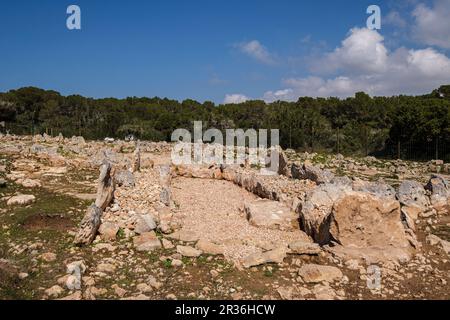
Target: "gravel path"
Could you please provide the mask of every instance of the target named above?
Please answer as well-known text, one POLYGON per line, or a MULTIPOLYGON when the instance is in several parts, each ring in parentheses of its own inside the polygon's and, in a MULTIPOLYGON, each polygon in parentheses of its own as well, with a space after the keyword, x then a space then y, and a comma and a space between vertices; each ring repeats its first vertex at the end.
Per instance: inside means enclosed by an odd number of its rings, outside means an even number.
POLYGON ((221 245, 227 259, 238 262, 249 254, 286 245, 292 241, 305 239, 305 235, 302 231, 290 232, 259 228, 249 225, 242 210, 245 202, 256 199, 255 195, 227 181, 184 178, 173 179, 173 196, 176 203, 180 206, 180 210, 185 216, 183 223, 183 230, 195 233, 202 238, 221 245))

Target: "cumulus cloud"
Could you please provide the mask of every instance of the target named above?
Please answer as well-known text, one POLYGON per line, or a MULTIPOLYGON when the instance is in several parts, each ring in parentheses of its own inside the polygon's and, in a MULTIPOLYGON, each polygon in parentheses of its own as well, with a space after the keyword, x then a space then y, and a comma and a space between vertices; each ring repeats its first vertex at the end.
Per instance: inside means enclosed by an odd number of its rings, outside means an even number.
POLYGON ((252 40, 252 41, 240 43, 235 46, 241 51, 241 52, 258 61, 265 64, 273 64, 275 63, 275 59, 273 55, 268 51, 266 47, 261 44, 258 40, 252 40))
POLYGON ((225 104, 235 104, 242 103, 246 101, 250 100, 250 98, 244 95, 240 94, 228 94, 225 96, 224 103, 225 104))
POLYGON ((415 20, 415 24, 413 28, 414 34, 417 40, 418 40, 425 44, 448 49, 450 48, 450 1, 446 0, 435 0, 432 7, 422 4, 417 5, 412 14, 415 20))
POLYGON ((418 94, 426 93, 443 84, 450 83, 450 58, 432 48, 417 50, 400 48, 390 53, 384 44, 384 39, 376 30, 360 29, 356 28, 351 30, 347 38, 342 42, 341 46, 317 61, 313 69, 315 75, 303 78, 289 78, 282 81, 286 88, 276 91, 269 91, 264 94, 265 101, 287 100, 292 101, 301 96, 307 96, 326 97, 330 96, 345 97, 351 96, 358 91, 364 91, 373 95, 418 94))

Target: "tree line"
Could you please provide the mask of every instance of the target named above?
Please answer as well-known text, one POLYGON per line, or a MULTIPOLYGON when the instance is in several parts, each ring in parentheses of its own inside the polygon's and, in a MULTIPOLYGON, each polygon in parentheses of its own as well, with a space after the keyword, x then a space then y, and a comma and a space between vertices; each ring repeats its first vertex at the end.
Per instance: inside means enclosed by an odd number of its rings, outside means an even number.
POLYGON ((277 101, 272 103, 256 100, 236 104, 218 105, 208 101, 201 103, 189 99, 181 102, 164 98, 129 97, 124 99, 107 98, 101 99, 88 98, 78 95, 64 96, 55 91, 29 87, 0 93, 0 122, 6 123, 3 129, 16 134, 29 134, 44 133, 56 135, 61 133, 65 136, 81 135, 88 139, 102 139, 106 137, 121 138, 131 134, 142 140, 161 141, 170 141, 172 132, 178 128, 192 129, 193 121, 204 121, 204 128, 231 129, 279 129, 282 147, 311 152, 330 152, 361 156, 372 155, 396 158, 413 158, 419 160, 429 160, 437 157, 450 161, 450 108, 450 85, 435 90, 429 94, 421 96, 372 97, 362 92, 356 93, 354 97, 344 99, 300 97, 296 102, 277 101))

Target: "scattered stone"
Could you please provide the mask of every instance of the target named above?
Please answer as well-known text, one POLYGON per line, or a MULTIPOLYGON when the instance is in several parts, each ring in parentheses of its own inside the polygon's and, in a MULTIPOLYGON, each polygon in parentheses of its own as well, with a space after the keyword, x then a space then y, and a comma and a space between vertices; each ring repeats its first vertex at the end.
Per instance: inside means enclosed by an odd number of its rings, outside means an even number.
POLYGON ((244 209, 250 224, 257 227, 262 227, 272 229, 277 229, 287 231, 299 230, 298 219, 298 215, 289 208, 279 202, 265 199, 259 199, 245 204, 244 209))
POLYGON ((152 231, 156 229, 157 227, 156 223, 153 217, 149 214, 145 214, 147 215, 140 215, 138 216, 136 225, 134 230, 136 234, 140 234, 152 231))
POLYGON ((61 295, 64 291, 64 289, 57 285, 56 285, 52 287, 46 290, 45 289, 45 294, 50 297, 53 298, 55 298, 61 295))
POLYGON ((223 255, 224 251, 222 247, 221 246, 209 241, 202 239, 201 239, 197 242, 196 247, 196 248, 203 252, 203 253, 211 255, 223 255))
POLYGON ((17 181, 19 185, 20 184, 26 188, 38 188, 42 186, 40 182, 41 181, 30 179, 23 179, 25 180, 21 180, 17 181))
POLYGON ((197 242, 199 239, 199 235, 193 232, 186 231, 182 230, 180 230, 168 235, 166 235, 167 238, 179 241, 188 242, 197 242))
POLYGON ((74 293, 60 299, 58 300, 66 300, 77 301, 82 299, 82 295, 81 291, 78 291, 74 292, 74 293))
POLYGON ((177 252, 186 257, 199 257, 202 253, 202 251, 201 251, 189 246, 184 246, 178 245, 177 248, 177 252))
POLYGON ((146 232, 134 238, 133 241, 135 247, 137 251, 152 251, 160 249, 162 247, 161 242, 158 238, 154 232, 146 232))
POLYGON ((55 261, 57 257, 56 254, 55 254, 51 252, 48 252, 43 254, 39 257, 44 261, 47 262, 51 262, 55 261))
POLYGON ((428 183, 425 188, 431 192, 431 198, 430 196, 431 203, 433 207, 437 212, 441 213, 445 213, 450 212, 450 185, 442 176, 432 175, 428 183))
POLYGON ((115 174, 114 179, 115 183, 120 187, 134 187, 135 185, 135 179, 133 173, 128 170, 121 170, 115 174))

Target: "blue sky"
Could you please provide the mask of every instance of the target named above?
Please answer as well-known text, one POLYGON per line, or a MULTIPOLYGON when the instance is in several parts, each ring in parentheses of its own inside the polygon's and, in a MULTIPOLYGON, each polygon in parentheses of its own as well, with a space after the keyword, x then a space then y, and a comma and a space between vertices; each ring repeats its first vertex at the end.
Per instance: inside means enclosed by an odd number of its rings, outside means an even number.
POLYGON ((56 90, 64 94, 80 94, 93 97, 160 96, 181 100, 191 98, 201 101, 210 100, 220 103, 226 99, 230 102, 251 98, 294 100, 302 95, 321 96, 347 96, 361 90, 374 94, 423 93, 446 81, 450 82, 450 59, 450 25, 438 18, 449 18, 450 0, 417 1, 413 0, 394 1, 336 0, 295 1, 237 0, 217 1, 213 0, 171 1, 122 1, 86 0, 60 1, 49 0, 31 1, 17 0, 0 3, 0 92, 31 85, 56 90), (378 4, 382 10, 383 23, 380 32, 366 30, 367 7, 372 4, 378 4), (73 3, 81 7, 82 30, 67 30, 66 25, 66 8, 73 3), (421 80, 410 80, 412 74, 419 75, 421 80), (392 69, 402 67, 395 72, 392 76, 392 69))

